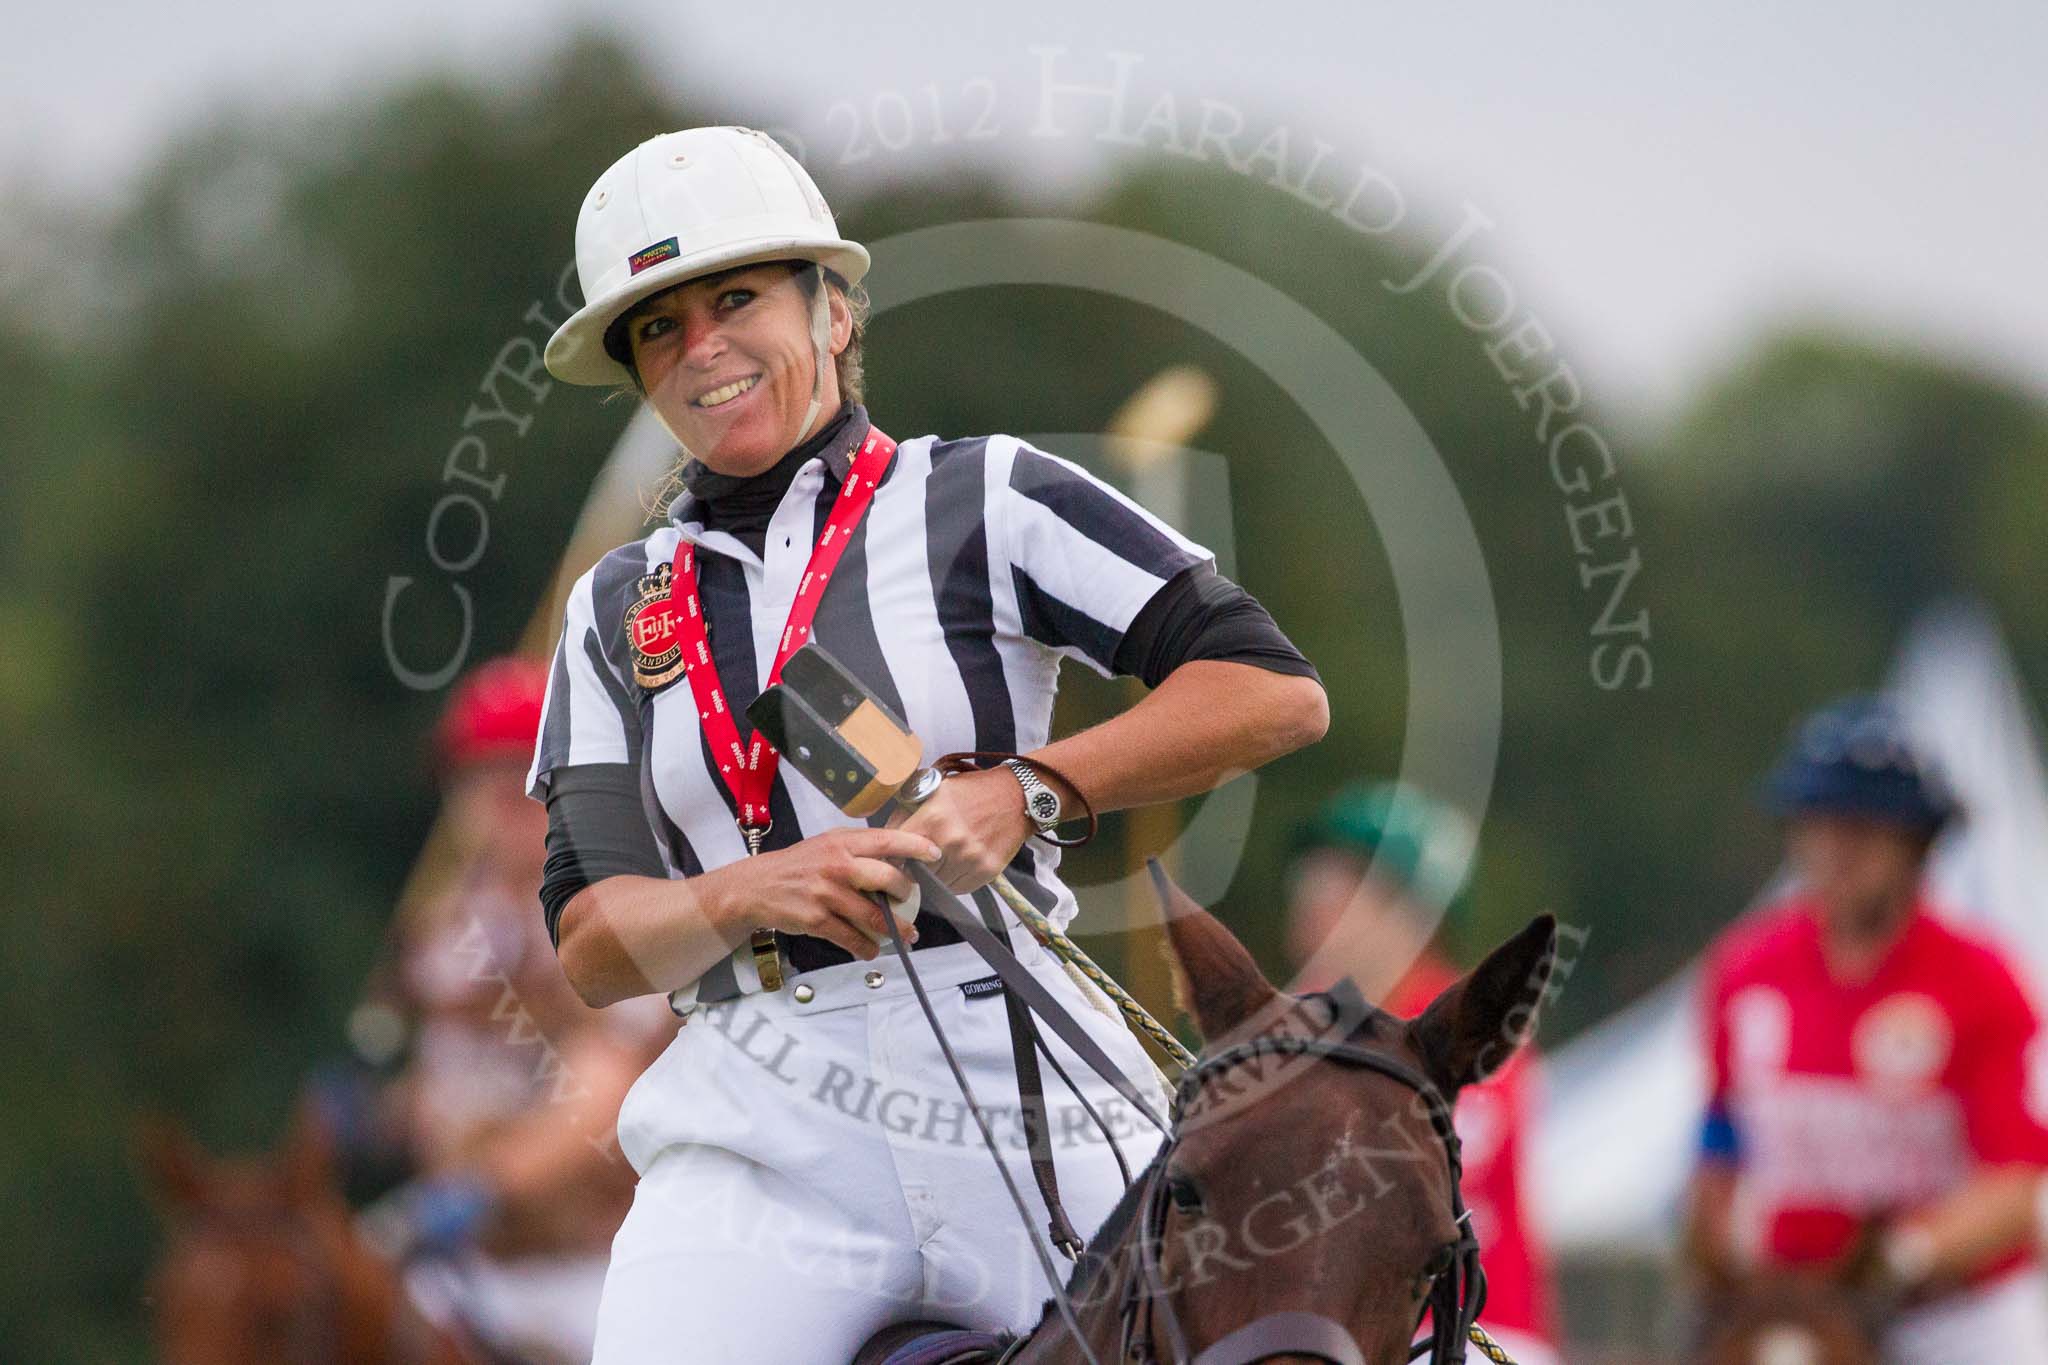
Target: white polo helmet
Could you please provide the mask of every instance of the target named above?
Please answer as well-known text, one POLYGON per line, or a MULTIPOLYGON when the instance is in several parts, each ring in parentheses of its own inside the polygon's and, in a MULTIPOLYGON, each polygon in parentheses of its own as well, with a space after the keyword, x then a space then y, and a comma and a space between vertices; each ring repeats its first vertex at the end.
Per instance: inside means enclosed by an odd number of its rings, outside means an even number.
POLYGON ((739 265, 778 259, 804 259, 834 270, 850 284, 860 281, 871 261, 865 247, 840 236, 829 206, 804 168, 767 134, 743 126, 712 126, 667 133, 645 141, 602 173, 584 199, 576 227, 576 261, 585 304, 552 335, 544 353, 547 370, 565 382, 588 385, 629 383, 630 373, 604 349, 604 334, 618 318, 642 300, 694 277, 739 265))

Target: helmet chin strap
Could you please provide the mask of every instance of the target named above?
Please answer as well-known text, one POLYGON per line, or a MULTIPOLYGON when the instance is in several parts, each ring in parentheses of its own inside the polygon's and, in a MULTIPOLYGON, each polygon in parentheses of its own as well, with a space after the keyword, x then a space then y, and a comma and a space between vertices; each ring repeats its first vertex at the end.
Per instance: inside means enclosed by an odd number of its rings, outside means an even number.
MULTIPOLYGON (((827 286, 823 277, 823 266, 810 261, 804 268, 816 275, 816 286, 810 311, 809 330, 813 348, 814 372, 809 401, 791 448, 807 438, 823 406, 823 376, 826 366, 831 363, 830 340, 831 319, 827 286)), ((685 463, 702 461, 650 396, 644 401, 677 444, 685 463)))
POLYGON ((822 407, 823 373, 830 360, 830 319, 828 290, 820 263, 812 262, 805 268, 814 274, 816 286, 812 301, 810 330, 813 344, 814 373, 811 396, 804 418, 799 427, 796 443, 800 443, 810 435, 812 426, 822 407))

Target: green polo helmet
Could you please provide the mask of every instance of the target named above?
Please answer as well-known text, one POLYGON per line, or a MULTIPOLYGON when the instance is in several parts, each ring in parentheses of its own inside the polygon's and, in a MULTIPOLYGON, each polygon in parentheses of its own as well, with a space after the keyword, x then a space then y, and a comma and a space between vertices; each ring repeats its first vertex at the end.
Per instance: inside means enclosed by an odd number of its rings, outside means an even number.
POLYGON ((1313 816, 1296 827, 1291 849, 1296 857, 1318 849, 1332 848, 1350 852, 1371 863, 1373 870, 1428 907, 1443 907, 1448 915, 1459 915, 1465 910, 1467 874, 1476 845, 1476 829, 1463 814, 1403 783, 1382 781, 1358 781, 1346 785, 1328 797, 1313 816))

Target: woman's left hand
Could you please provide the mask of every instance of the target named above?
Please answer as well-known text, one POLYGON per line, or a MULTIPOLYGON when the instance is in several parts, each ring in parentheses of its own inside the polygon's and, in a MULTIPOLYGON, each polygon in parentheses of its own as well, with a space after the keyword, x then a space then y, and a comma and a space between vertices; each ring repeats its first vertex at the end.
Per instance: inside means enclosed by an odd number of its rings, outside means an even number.
POLYGON ((966 894, 989 884, 1005 869, 1034 828, 1025 808, 1022 786, 1007 769, 997 768, 950 775, 912 815, 890 821, 891 825, 924 836, 939 846, 942 856, 932 870, 942 884, 955 893, 966 894))

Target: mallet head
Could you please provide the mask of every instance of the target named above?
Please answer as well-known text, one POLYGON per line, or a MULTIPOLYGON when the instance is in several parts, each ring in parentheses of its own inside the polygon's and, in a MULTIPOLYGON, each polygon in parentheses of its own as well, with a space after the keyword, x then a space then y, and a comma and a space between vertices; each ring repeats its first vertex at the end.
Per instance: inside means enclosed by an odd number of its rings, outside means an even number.
POLYGON ((826 794, 844 813, 862 818, 881 808, 918 770, 923 745, 904 723, 840 662, 813 639, 786 659, 779 679, 747 708, 747 716, 783 759, 826 794))

